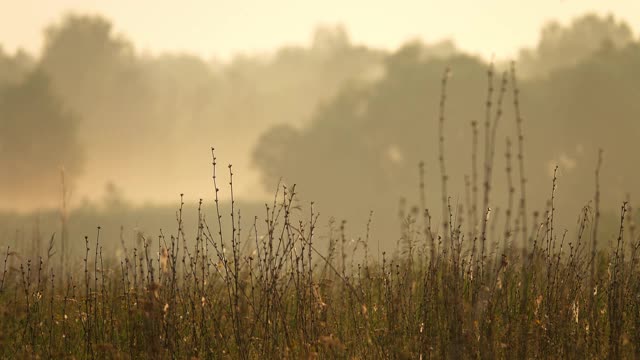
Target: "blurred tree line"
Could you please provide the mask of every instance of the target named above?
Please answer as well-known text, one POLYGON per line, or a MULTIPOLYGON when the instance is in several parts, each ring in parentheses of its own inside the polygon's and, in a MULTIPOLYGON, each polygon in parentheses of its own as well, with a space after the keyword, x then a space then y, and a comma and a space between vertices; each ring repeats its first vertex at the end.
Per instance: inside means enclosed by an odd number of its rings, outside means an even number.
MULTIPOLYGON (((472 178, 472 121, 477 123, 479 145, 477 149, 478 189, 481 199, 484 168, 484 122, 488 88, 487 63, 478 58, 458 52, 443 57, 435 55, 430 46, 416 42, 407 44, 384 59, 384 76, 374 83, 345 86, 333 100, 319 107, 309 122, 301 127, 290 123, 274 127, 263 134, 253 152, 254 163, 261 169, 263 182, 270 188, 282 178, 288 182, 301 184, 307 200, 317 199, 334 213, 352 217, 355 212, 366 216, 370 208, 389 213, 401 198, 418 199, 419 183, 418 164, 424 160, 426 176, 426 196, 435 218, 440 217, 441 179, 438 157, 438 115, 443 71, 449 66, 453 71, 448 81, 445 116, 445 153, 449 192, 453 210, 466 203, 469 187, 464 180, 472 178)), ((556 200, 560 216, 573 220, 583 206, 593 199, 595 188, 595 171, 599 147, 605 150, 601 177, 603 206, 616 210, 622 201, 637 188, 640 173, 634 165, 637 157, 633 148, 640 134, 640 44, 628 26, 609 17, 587 15, 574 21, 566 28, 554 22, 545 27, 537 47, 522 51, 516 67, 519 73, 520 109, 524 119, 525 161, 531 209, 544 210, 551 193, 553 168, 559 166, 558 190, 556 200)), ((497 131, 491 204, 506 204, 509 190, 506 173, 507 138, 512 143, 511 154, 513 183, 518 189, 517 138, 511 81, 509 75, 502 106, 503 114, 497 131)), ((493 111, 495 115, 502 74, 509 71, 509 63, 496 63, 493 81, 493 111)))
MULTIPOLYGON (((478 121, 481 141, 487 89, 486 61, 459 51, 453 43, 426 44, 411 41, 392 53, 353 44, 342 27, 316 29, 310 47, 283 47, 270 54, 240 55, 225 63, 184 54, 150 54, 138 51, 127 38, 114 32, 111 23, 102 17, 71 15, 46 29, 44 46, 38 58, 23 52, 8 54, 0 50, 0 192, 4 208, 19 203, 55 204, 59 196, 61 167, 70 181, 96 185, 112 180, 144 198, 162 193, 173 199, 180 191, 171 186, 177 184, 199 194, 210 185, 209 146, 216 145, 220 158, 232 160, 243 176, 237 177, 240 188, 271 193, 278 182, 299 183, 303 199, 314 200, 339 213, 344 207, 365 215, 371 209, 394 207, 399 196, 414 197, 418 190, 418 162, 426 162, 428 199, 440 199, 437 154, 438 106, 442 73, 448 65, 452 70, 446 103, 445 144, 452 200, 464 202, 464 176, 471 173, 471 121, 478 121)), ((640 108, 640 43, 628 26, 610 17, 586 15, 565 26, 552 22, 542 29, 540 41, 534 49, 523 49, 516 61, 520 76, 521 106, 525 121, 527 177, 541 207, 550 190, 550 171, 556 163, 561 167, 560 200, 578 208, 591 197, 597 147, 606 149, 603 185, 616 202, 638 182, 632 147, 638 135, 640 108)), ((494 196, 505 198, 504 156, 506 137, 515 142, 511 88, 504 98, 504 113, 498 135, 494 176, 494 196)), ((496 63, 495 93, 499 92, 501 73, 509 64, 496 63)), ((482 141, 477 166, 482 171, 482 141)))
MULTIPOLYGON (((63 119, 52 109, 40 109, 31 122, 3 116, 0 120, 3 126, 16 127, 29 136, 14 150, 2 154, 11 157, 50 135, 38 122, 60 125, 78 145, 72 157, 53 155, 68 146, 60 142, 50 155, 35 158, 19 157, 19 162, 30 168, 29 174, 13 167, 18 159, 2 159, 3 172, 12 175, 2 180, 16 183, 12 190, 3 189, 16 195, 0 205, 12 207, 17 199, 29 203, 33 182, 45 189, 36 205, 52 205, 59 197, 60 167, 69 168, 68 176, 83 184, 92 184, 97 191, 110 180, 127 189, 134 189, 137 199, 164 197, 173 200, 179 192, 203 193, 210 189, 209 148, 215 145, 219 155, 243 171, 236 185, 254 190, 259 187, 256 172, 250 172, 250 151, 261 132, 280 122, 301 124, 310 117, 318 103, 330 99, 344 82, 366 80, 373 77, 384 54, 377 50, 351 44, 344 29, 330 27, 318 28, 309 47, 292 46, 279 49, 272 54, 240 55, 227 62, 208 60, 186 54, 165 54, 153 55, 137 51, 128 39, 115 33, 110 21, 98 16, 71 15, 46 29, 42 53, 37 59, 21 52, 13 55, 0 52, 0 87, 8 102, 14 92, 29 88, 30 73, 40 73, 44 83, 33 96, 48 97, 51 102, 59 103, 70 120, 63 119), (20 187, 25 177, 29 177, 29 186, 20 187), (179 183, 180 190, 170 186, 179 183), (47 168, 37 176, 32 174, 47 168), (76 168, 84 171, 69 171, 76 168)), ((29 101, 10 105, 27 110, 31 108, 29 101)))

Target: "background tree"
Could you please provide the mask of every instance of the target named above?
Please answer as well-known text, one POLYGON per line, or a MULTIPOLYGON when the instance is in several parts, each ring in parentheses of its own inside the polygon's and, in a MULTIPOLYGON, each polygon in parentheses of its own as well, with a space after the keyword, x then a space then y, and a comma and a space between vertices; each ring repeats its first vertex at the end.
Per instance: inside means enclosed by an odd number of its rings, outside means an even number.
POLYGON ((267 188, 272 189, 282 176, 285 182, 300 184, 299 191, 304 199, 317 201, 331 214, 352 218, 356 215, 367 215, 372 208, 381 214, 395 212, 399 197, 415 197, 418 192, 418 165, 421 160, 426 162, 430 180, 427 187, 427 194, 430 200, 439 199, 439 174, 437 168, 437 125, 441 78, 445 68, 450 65, 455 71, 448 91, 446 122, 448 157, 457 159, 449 167, 451 179, 456 179, 453 196, 462 202, 463 184, 457 182, 470 167, 470 146, 463 135, 470 130, 471 121, 480 121, 483 113, 486 84, 486 66, 478 59, 464 55, 441 57, 427 46, 415 42, 408 44, 386 59, 382 78, 374 83, 355 83, 345 88, 332 101, 320 106, 307 126, 296 128, 286 125, 274 127, 263 135, 254 150, 254 162, 261 171, 263 181, 267 188))
POLYGON ((550 173, 550 169, 555 162, 561 166, 563 197, 576 199, 572 210, 591 199, 593 190, 593 182, 584 180, 592 178, 599 147, 604 150, 605 158, 602 179, 604 192, 609 206, 614 206, 624 200, 627 192, 633 193, 638 190, 637 183, 640 173, 636 167, 630 165, 635 163, 634 144, 640 135, 640 108, 637 101, 640 95, 637 79, 640 79, 640 43, 634 42, 622 48, 605 47, 599 50, 577 65, 557 70, 545 78, 533 79, 525 83, 526 113, 530 123, 527 130, 534 140, 545 139, 545 146, 532 147, 540 165, 537 171, 550 173))
POLYGON ((66 109, 51 91, 49 79, 41 72, 36 71, 29 74, 21 83, 4 88, 0 92, 0 165, 3 174, 0 178, 0 197, 5 205, 11 205, 17 207, 24 203, 33 202, 43 205, 50 204, 60 198, 61 174, 63 168, 69 180, 78 175, 83 167, 83 149, 77 134, 77 118, 66 109))
POLYGON ((519 65, 522 74, 527 77, 542 76, 554 70, 573 66, 583 60, 588 58, 603 47, 618 49, 626 46, 634 41, 634 35, 628 24, 618 21, 612 16, 604 17, 591 14, 578 17, 567 26, 563 26, 557 22, 550 22, 541 30, 540 39, 535 49, 525 49, 521 51, 519 58, 519 65))
POLYGON ((114 180, 114 169, 118 169, 118 184, 142 199, 164 197, 173 200, 176 194, 191 188, 195 194, 209 191, 208 147, 216 146, 221 157, 233 162, 239 174, 237 192, 255 196, 256 182, 249 160, 251 148, 261 132, 280 122, 298 125, 307 121, 317 104, 334 95, 343 84, 353 79, 373 79, 383 52, 352 45, 345 31, 338 28, 319 28, 313 36, 312 45, 305 47, 287 47, 277 50, 272 54, 240 55, 227 62, 208 61, 188 54, 142 54, 136 51, 129 40, 115 32, 111 23, 102 17, 71 15, 47 29, 41 65, 52 78, 56 92, 68 105, 79 113, 83 120, 79 129, 81 136, 93 139, 87 144, 88 170, 82 180, 84 193, 98 192, 104 183, 114 180), (156 179, 151 185, 148 177, 156 179))
MULTIPOLYGON (((392 213, 400 197, 416 198, 418 187, 418 163, 425 160, 427 172, 427 198, 433 202, 441 199, 438 154, 438 103, 440 96, 440 81, 445 67, 450 66, 453 72, 448 85, 445 118, 445 147, 449 188, 453 210, 466 201, 465 175, 471 177, 471 122, 476 121, 480 132, 478 154, 479 187, 482 192, 485 108, 488 65, 479 59, 460 54, 442 58, 430 56, 429 47, 418 43, 410 43, 386 58, 383 77, 378 82, 345 88, 331 101, 318 108, 310 123, 303 127, 277 126, 263 135, 254 150, 254 160, 261 171, 264 185, 270 190, 282 175, 285 182, 301 184, 300 190, 307 200, 316 200, 327 206, 331 214, 342 215, 346 207, 361 215, 371 209, 392 213)), ((521 111, 525 118, 525 159, 532 207, 544 211, 555 164, 560 167, 559 185, 562 190, 555 203, 568 220, 593 198, 593 175, 599 147, 605 149, 607 173, 602 178, 603 206, 614 210, 626 195, 623 191, 635 191, 640 171, 630 166, 636 159, 630 148, 640 134, 637 80, 640 76, 640 43, 631 42, 624 45, 603 47, 583 56, 579 62, 557 67, 545 76, 520 80, 521 111)), ((497 136, 493 176, 492 204, 503 204, 508 193, 504 159, 506 136, 515 141, 512 89, 509 84, 503 102, 503 114, 497 136)), ((616 24, 610 20, 587 17, 575 24, 571 34, 581 35, 585 27, 604 37, 611 30, 597 24, 616 24)), ((494 78, 492 111, 496 110, 502 67, 498 66, 494 78)), ((626 25, 620 25, 621 38, 625 38, 626 25)), ((515 147, 511 155, 515 162, 515 147)))
POLYGON ((15 84, 23 80, 26 75, 33 68, 34 60, 30 55, 23 51, 17 51, 13 56, 4 52, 0 45, 0 88, 8 85, 15 84))

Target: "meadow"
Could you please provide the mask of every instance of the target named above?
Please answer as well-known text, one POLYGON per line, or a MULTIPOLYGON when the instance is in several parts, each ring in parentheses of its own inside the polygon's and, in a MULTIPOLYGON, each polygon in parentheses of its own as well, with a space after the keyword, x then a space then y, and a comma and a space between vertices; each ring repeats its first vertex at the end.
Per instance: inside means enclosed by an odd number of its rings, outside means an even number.
MULTIPOLYGON (((449 194, 445 133, 448 70, 442 77, 437 147, 442 198, 434 203, 425 198, 424 165, 420 164, 419 197, 408 201, 416 205, 401 213, 401 223, 391 251, 381 250, 374 238, 375 226, 370 219, 361 237, 348 236, 345 221, 330 221, 326 233, 320 233, 322 219, 312 203, 301 207, 296 200, 296 186, 283 184, 250 227, 243 227, 243 214, 233 198, 233 167, 219 164, 212 148, 213 213, 199 207, 194 228, 186 228, 182 202, 178 205, 172 230, 150 236, 140 233, 134 241, 100 236, 104 230, 97 223, 95 233, 84 238, 82 255, 65 257, 58 249, 60 242, 68 242, 63 233, 38 246, 37 253, 23 253, 4 245, 0 262, 0 358, 199 359, 443 359, 561 359, 640 358, 640 279, 638 271, 640 237, 635 233, 634 210, 629 201, 620 204, 617 223, 608 243, 602 239, 600 174, 602 153, 588 182, 593 184, 593 200, 585 205, 575 224, 557 224, 556 216, 557 176, 549 183, 547 207, 539 211, 528 208, 523 121, 520 115, 515 67, 503 74, 502 86, 488 88, 485 119, 474 128, 474 161, 465 204, 455 204, 449 194), (505 155, 508 199, 500 222, 492 215, 492 184, 496 143, 495 134, 502 115, 507 78, 513 91, 516 139, 505 155), (120 257, 105 254, 102 246, 119 243, 120 257), (220 191, 228 191, 232 201, 225 205, 218 199, 220 191), (478 136, 484 136, 484 147, 478 150, 478 136)), ((489 69, 489 84, 493 84, 494 68, 489 69)))

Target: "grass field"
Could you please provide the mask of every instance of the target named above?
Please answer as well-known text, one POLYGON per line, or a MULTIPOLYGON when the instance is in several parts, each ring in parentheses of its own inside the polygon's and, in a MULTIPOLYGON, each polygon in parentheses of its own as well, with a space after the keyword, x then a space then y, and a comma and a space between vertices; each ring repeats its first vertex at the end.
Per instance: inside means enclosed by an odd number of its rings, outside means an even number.
MULTIPOLYGON (((638 270, 640 239, 635 232, 633 207, 626 202, 620 206, 617 239, 608 247, 599 245, 600 200, 599 163, 595 172, 594 200, 586 205, 570 232, 555 222, 556 177, 549 185, 549 205, 541 212, 527 211, 521 120, 518 114, 514 173, 506 214, 499 230, 490 232, 491 176, 495 139, 490 138, 502 111, 488 105, 485 131, 489 142, 485 145, 481 200, 464 210, 454 209, 448 196, 444 141, 446 78, 444 74, 441 106, 439 144, 442 189, 443 223, 435 223, 423 195, 414 211, 405 214, 395 251, 382 252, 370 242, 370 230, 354 241, 345 235, 345 223, 331 223, 328 240, 319 241, 318 216, 313 207, 297 209, 295 187, 282 186, 260 219, 256 218, 251 228, 241 228, 241 214, 232 199, 229 213, 221 213, 218 198, 220 176, 213 156, 216 214, 198 213, 197 229, 183 229, 183 204, 179 205, 174 231, 149 238, 141 234, 135 243, 121 242, 122 257, 103 256, 102 244, 115 239, 101 239, 99 227, 93 236, 85 238, 84 258, 60 260, 54 239, 40 257, 3 248, 0 260, 0 357, 9 359, 30 358, 133 358, 154 359, 173 358, 407 359, 525 359, 542 358, 563 359, 640 358, 640 279, 638 270), (223 227, 221 218, 230 216, 232 226, 223 227)), ((225 174, 233 200, 233 178, 231 166, 225 174)))

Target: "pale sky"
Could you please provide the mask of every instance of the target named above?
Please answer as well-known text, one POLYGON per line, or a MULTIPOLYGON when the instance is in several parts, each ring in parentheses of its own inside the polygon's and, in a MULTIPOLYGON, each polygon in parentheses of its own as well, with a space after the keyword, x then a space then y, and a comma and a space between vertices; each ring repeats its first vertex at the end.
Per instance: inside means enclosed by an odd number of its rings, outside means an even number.
POLYGON ((427 0, 419 1, 403 0, 387 1, 365 0, 184 0, 178 1, 156 0, 0 0, 0 44, 11 53, 21 47, 37 55, 42 45, 42 30, 47 25, 60 20, 62 15, 68 12, 102 14, 114 23, 115 30, 133 41, 136 49, 153 53, 168 51, 193 53, 208 58, 228 59, 235 53, 265 52, 285 44, 308 44, 314 27, 320 24, 328 25, 343 24, 354 42, 393 50, 408 39, 420 38, 427 42, 434 42, 448 38, 453 39, 460 48, 487 57, 510 58, 516 55, 517 49, 536 45, 541 25, 552 19, 567 23, 574 17, 589 12, 610 13, 632 25, 636 34, 640 33, 640 0, 427 0))

